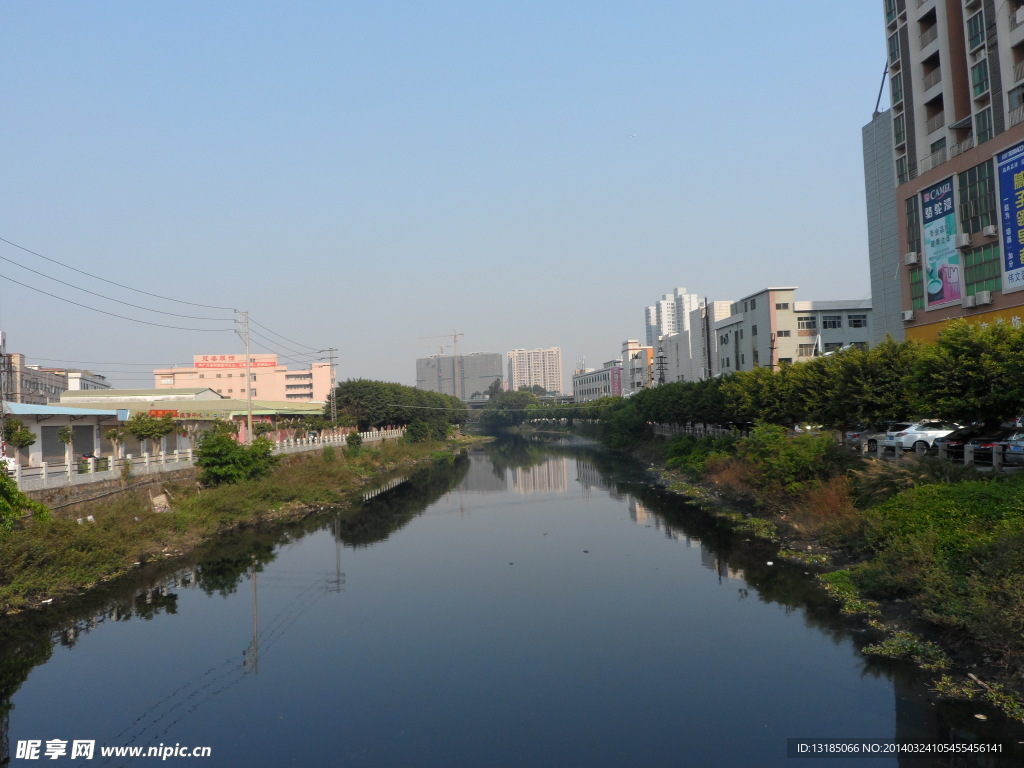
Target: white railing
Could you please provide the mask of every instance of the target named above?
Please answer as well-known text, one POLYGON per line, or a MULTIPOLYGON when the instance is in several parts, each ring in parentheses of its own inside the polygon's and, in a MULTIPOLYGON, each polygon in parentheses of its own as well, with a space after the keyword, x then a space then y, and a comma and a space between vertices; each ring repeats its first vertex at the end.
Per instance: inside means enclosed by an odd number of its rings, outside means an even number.
MULTIPOLYGON (((16 466, 10 473, 21 491, 35 491, 115 480, 121 478, 126 466, 130 466, 130 476, 137 476, 169 472, 192 467, 195 463, 194 451, 190 449, 186 451, 160 452, 154 454, 144 453, 138 456, 88 458, 70 462, 48 463, 37 466, 16 466)), ((348 433, 337 433, 328 435, 283 439, 275 442, 274 454, 281 455, 317 450, 329 445, 342 447, 346 445, 348 433)), ((400 438, 405 434, 405 427, 380 430, 372 430, 360 433, 364 445, 400 438)))

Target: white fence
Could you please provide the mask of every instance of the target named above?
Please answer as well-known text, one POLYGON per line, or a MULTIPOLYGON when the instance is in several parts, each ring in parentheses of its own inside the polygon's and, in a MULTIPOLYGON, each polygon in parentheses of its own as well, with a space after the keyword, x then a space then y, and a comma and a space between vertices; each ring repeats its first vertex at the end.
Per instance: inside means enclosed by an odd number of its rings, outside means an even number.
MULTIPOLYGON (((128 465, 132 476, 139 476, 169 472, 192 467, 195 463, 194 450, 162 452, 152 454, 144 453, 139 456, 89 458, 71 462, 50 463, 39 466, 17 467, 10 473, 22 491, 35 491, 53 488, 88 484, 119 479, 128 465)), ((319 450, 328 445, 342 447, 346 445, 347 433, 326 436, 286 439, 275 443, 274 454, 283 455, 319 450)), ((364 445, 403 437, 405 428, 385 429, 360 433, 364 445)))

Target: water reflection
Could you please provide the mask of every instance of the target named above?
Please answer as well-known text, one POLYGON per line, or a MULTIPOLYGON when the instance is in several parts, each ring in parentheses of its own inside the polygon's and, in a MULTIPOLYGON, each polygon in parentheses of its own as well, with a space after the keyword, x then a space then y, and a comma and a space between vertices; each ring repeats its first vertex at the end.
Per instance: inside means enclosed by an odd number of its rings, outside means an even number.
MULTIPOLYGON (((368 495, 358 510, 339 510, 295 523, 224 538, 174 566, 155 565, 75 605, 67 605, 42 614, 25 614, 0 621, 0 715, 2 715, 2 756, 9 756, 10 701, 34 668, 46 665, 57 648, 73 649, 79 639, 105 625, 166 615, 205 614, 191 632, 212 628, 198 661, 184 654, 176 671, 144 700, 130 703, 129 713, 108 736, 108 744, 148 744, 176 736, 186 720, 205 708, 226 718, 217 701, 235 701, 232 690, 249 678, 254 685, 293 676, 313 685, 319 673, 299 666, 298 658, 313 653, 314 665, 366 658, 366 647, 343 645, 348 631, 357 636, 360 622, 330 623, 342 607, 367 621, 383 623, 367 641, 380 677, 357 678, 373 688, 402 690, 415 701, 415 694, 386 669, 431 668, 417 654, 427 653, 427 637, 408 637, 406 644, 392 648, 386 643, 409 629, 394 618, 420 611, 425 634, 437 614, 452 617, 445 642, 462 650, 454 659, 444 658, 445 673, 432 680, 452 708, 459 697, 457 679, 496 673, 487 664, 476 666, 470 660, 505 633, 511 636, 508 658, 537 657, 563 650, 557 644, 538 650, 523 646, 508 590, 517 582, 504 575, 533 566, 539 572, 526 600, 540 602, 539 590, 559 591, 558 577, 565 582, 590 578, 599 589, 622 593, 624 602, 642 603, 652 593, 691 592, 701 595, 694 603, 692 624, 664 644, 685 658, 687 634, 721 636, 723 649, 737 633, 737 626, 700 626, 711 616, 698 610, 702 601, 730 601, 734 607, 720 614, 742 621, 758 612, 745 609, 759 604, 799 616, 814 635, 829 637, 835 647, 859 647, 872 640, 847 624, 802 567, 775 561, 772 546, 736 535, 682 500, 648 483, 642 468, 578 442, 501 441, 439 467, 386 480, 382 492, 368 495), (499 569, 469 546, 458 552, 458 559, 477 558, 477 583, 442 582, 453 594, 432 594, 430 605, 400 601, 411 580, 431 578, 449 563, 429 559, 414 563, 416 557, 427 557, 411 540, 424 534, 423 525, 401 536, 394 536, 430 507, 461 505, 474 496, 512 494, 531 497, 531 505, 547 496, 574 499, 593 511, 595 523, 605 519, 596 513, 612 500, 611 510, 679 548, 677 560, 693 561, 700 575, 696 581, 644 571, 639 581, 616 581, 636 577, 623 560, 631 551, 646 558, 648 549, 632 550, 610 537, 602 544, 613 553, 549 577, 540 567, 542 554, 527 551, 499 569), (376 570, 356 572, 362 577, 350 584, 342 563, 394 537, 410 561, 388 560, 376 570), (283 553, 300 547, 310 547, 311 533, 329 533, 329 548, 290 559, 283 553), (325 635, 338 645, 321 657, 308 649, 325 635), (373 602, 397 600, 386 617, 371 612, 373 602), (503 630, 496 635, 481 634, 482 643, 462 645, 491 624, 503 630), (476 593, 494 594, 499 605, 493 616, 476 593), (618 567, 615 578, 602 578, 600 570, 618 567), (402 665, 410 655, 418 664, 402 665)), ((1023 737, 993 714, 986 725, 972 719, 977 707, 933 703, 928 697, 926 679, 902 665, 862 657, 856 664, 862 679, 891 680, 895 737, 909 741, 1010 741, 1023 737)), ((638 651, 667 639, 657 636, 658 614, 671 611, 655 601, 636 631, 604 624, 595 612, 594 635, 583 640, 567 635, 570 653, 553 657, 552 675, 577 659, 595 666, 594 674, 614 677, 608 686, 627 686, 630 674, 651 674, 639 669, 626 674, 632 662, 586 662, 585 652, 592 643, 603 653, 600 643, 621 636, 638 651)), ((735 668, 750 665, 746 654, 782 659, 777 640, 758 624, 732 663, 735 668)), ((916 766, 1012 766, 1022 756, 938 758, 905 762, 916 766)), ((530 520, 493 516, 503 521, 508 539, 522 534, 530 520)), ((537 619, 544 632, 554 635, 565 629, 565 615, 537 619)), ((565 614, 588 616, 577 603, 586 600, 586 589, 564 605, 554 603, 565 614)), ((275 694, 302 698, 306 694, 297 678, 275 694)), ((726 720, 746 704, 734 698, 721 713, 726 720)), ((429 530, 441 538, 480 525, 429 530)), ((474 710, 462 714, 469 721, 490 705, 478 701, 474 710)), ((792 675, 814 684, 810 670, 792 669, 792 675)), ((723 692, 743 682, 723 679, 715 683, 723 692)), ((588 525, 588 519, 566 514, 572 527, 588 525)), ((610 613, 618 605, 613 594, 602 595, 610 613)), ((353 704, 352 729, 363 722, 353 704)), ((688 653, 713 654, 718 651, 703 646, 688 653)), ((752 682, 745 698, 760 694, 752 682)), ((395 699, 383 698, 388 708, 399 707, 395 699)), ((362 690, 346 677, 346 689, 362 690)), ((861 722, 859 713, 850 712, 851 723, 861 722)), ((197 617, 175 616, 174 621, 192 621, 197 617)), ((660 552, 651 562, 666 564, 660 552)), ((512 704, 501 716, 513 718, 512 704)))

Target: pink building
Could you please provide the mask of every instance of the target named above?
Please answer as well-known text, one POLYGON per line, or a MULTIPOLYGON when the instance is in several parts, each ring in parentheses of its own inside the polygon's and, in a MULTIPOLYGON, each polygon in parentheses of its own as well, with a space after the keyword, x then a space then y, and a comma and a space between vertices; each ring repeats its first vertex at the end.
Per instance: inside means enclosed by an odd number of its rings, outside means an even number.
POLYGON ((327 402, 331 387, 331 367, 329 363, 313 363, 310 368, 291 370, 285 365, 279 364, 275 354, 250 354, 251 393, 247 391, 246 376, 246 359, 244 354, 230 355, 196 355, 192 366, 154 369, 155 387, 159 389, 207 387, 228 398, 245 399, 250 396, 264 400, 311 402, 327 402))

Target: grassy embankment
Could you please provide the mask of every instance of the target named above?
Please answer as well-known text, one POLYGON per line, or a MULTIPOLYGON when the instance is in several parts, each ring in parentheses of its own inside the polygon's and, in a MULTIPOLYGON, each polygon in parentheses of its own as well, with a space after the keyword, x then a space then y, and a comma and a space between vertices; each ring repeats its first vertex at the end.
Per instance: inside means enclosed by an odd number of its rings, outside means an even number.
POLYGON ((166 485, 172 509, 159 513, 153 512, 147 491, 129 491, 107 499, 81 505, 79 515, 95 517, 94 523, 55 519, 45 523, 30 521, 0 541, 0 615, 39 606, 43 601, 68 597, 110 580, 154 559, 180 556, 217 534, 269 521, 296 518, 327 508, 346 506, 353 494, 382 474, 448 455, 472 439, 451 442, 410 444, 390 440, 379 447, 335 452, 331 449, 286 457, 269 476, 256 480, 201 489, 196 485, 166 485))
POLYGON ((822 584, 840 603, 845 614, 859 617, 880 633, 880 641, 864 649, 866 653, 909 659, 938 675, 933 686, 938 694, 987 700, 1013 718, 1024 722, 1024 477, 985 474, 927 457, 896 462, 861 459, 839 448, 831 437, 787 437, 781 428, 759 428, 745 441, 678 438, 665 444, 663 457, 668 485, 698 499, 703 507, 756 535, 780 542, 780 556, 823 565, 822 584), (738 510, 755 510, 754 517, 738 510))

